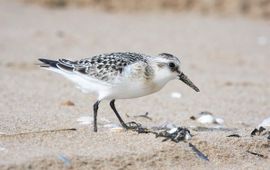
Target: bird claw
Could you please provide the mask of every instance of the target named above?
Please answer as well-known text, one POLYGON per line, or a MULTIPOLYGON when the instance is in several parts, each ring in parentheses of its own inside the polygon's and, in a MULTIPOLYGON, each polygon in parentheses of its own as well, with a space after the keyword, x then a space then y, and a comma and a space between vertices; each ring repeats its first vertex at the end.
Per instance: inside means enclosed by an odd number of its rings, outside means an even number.
POLYGON ((191 135, 190 131, 186 128, 178 127, 173 131, 168 131, 168 129, 165 129, 158 132, 152 130, 147 128, 141 127, 143 126, 139 123, 132 121, 133 122, 128 122, 124 124, 122 124, 123 126, 126 130, 130 130, 135 131, 139 133, 151 133, 156 135, 156 137, 162 137, 166 138, 162 140, 163 142, 169 140, 173 141, 177 143, 181 141, 184 141, 188 139, 191 135))
POLYGON ((127 122, 124 127, 128 130, 137 131, 135 132, 142 133, 150 133, 150 130, 146 128, 142 127, 143 126, 139 123, 133 121, 131 122, 127 122))

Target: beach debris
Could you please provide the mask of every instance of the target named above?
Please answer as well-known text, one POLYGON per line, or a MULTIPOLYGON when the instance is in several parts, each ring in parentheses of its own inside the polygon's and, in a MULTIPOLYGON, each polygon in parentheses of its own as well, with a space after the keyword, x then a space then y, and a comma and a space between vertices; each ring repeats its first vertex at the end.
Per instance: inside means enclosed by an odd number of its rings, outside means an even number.
POLYGON ((195 116, 191 116, 190 119, 192 120, 196 120, 196 117, 195 116))
POLYGON ((63 162, 65 167, 71 167, 71 162, 70 158, 67 158, 69 157, 64 154, 59 154, 58 157, 58 159, 62 161, 63 162))
POLYGON ((63 106, 75 106, 75 103, 69 100, 65 101, 60 104, 63 106))
POLYGON ((265 156, 265 155, 254 152, 247 150, 246 152, 251 154, 254 155, 255 155, 262 158, 267 158, 267 156, 265 156))
POLYGON ((11 137, 17 136, 28 135, 36 134, 49 133, 61 132, 68 131, 75 131, 78 129, 74 128, 63 128, 59 129, 52 129, 46 130, 36 131, 26 132, 11 134, 5 134, 2 136, 11 137))
POLYGON ((168 130, 178 127, 176 125, 170 122, 166 122, 162 124, 159 126, 155 126, 151 128, 154 130, 168 130))
POLYGON ((164 130, 156 133, 156 137, 162 137, 166 138, 162 140, 163 142, 169 140, 173 141, 177 143, 181 141, 185 141, 191 139, 191 135, 190 131, 186 128, 180 127, 176 127, 178 128, 173 128, 169 130, 164 130))
POLYGON ((157 138, 158 137, 162 137, 166 138, 163 141, 163 142, 169 140, 173 141, 177 143, 181 141, 183 141, 191 139, 191 135, 190 131, 186 128, 181 127, 177 127, 176 125, 169 123, 164 124, 161 126, 149 128, 146 128, 144 127, 139 123, 132 121, 125 124, 129 127, 127 127, 127 130, 130 130, 135 131, 139 133, 148 133, 155 134, 157 138))
POLYGON ((155 134, 157 138, 158 137, 165 137, 164 141, 170 140, 175 142, 177 143, 181 141, 185 141, 191 139, 192 136, 190 132, 187 128, 181 127, 178 126, 170 122, 165 122, 159 126, 155 126, 151 128, 151 133, 155 134))
POLYGON ((257 136, 267 136, 267 140, 268 138, 270 141, 270 117, 269 117, 265 119, 251 132, 251 135, 252 137, 256 135, 257 136))
POLYGON ((178 92, 172 92, 171 95, 172 98, 181 98, 182 96, 182 94, 178 92))
POLYGON ((191 143, 189 143, 189 147, 191 147, 192 151, 195 153, 197 157, 203 160, 208 161, 209 161, 208 157, 199 150, 191 143))
POLYGON ((77 129, 75 128, 61 128, 63 129, 58 129, 46 130, 38 132, 37 133, 51 132, 55 132, 66 131, 77 131, 77 129))
POLYGON ((266 130, 264 127, 259 127, 259 129, 255 128, 251 133, 251 137, 252 136, 258 135, 256 136, 261 135, 262 132, 266 130))
POLYGON ((232 134, 227 136, 228 137, 235 137, 239 138, 242 137, 238 134, 232 134))
MULTIPOLYGON (((147 111, 146 113, 142 115, 136 115, 131 117, 135 118, 141 118, 139 117, 145 118, 152 121, 152 118, 148 116, 149 114, 147 111)), ((128 118, 132 116, 128 115, 126 112, 126 115, 128 118)))
POLYGON ((201 132, 208 131, 235 131, 238 129, 234 128, 226 128, 218 126, 216 127, 207 127, 198 126, 194 127, 189 127, 193 129, 192 130, 201 132))
POLYGON ((191 116, 190 118, 191 120, 195 120, 200 123, 205 124, 223 124, 224 122, 224 120, 220 118, 214 116, 211 112, 205 111, 199 113, 199 117, 197 119, 195 116, 191 116))

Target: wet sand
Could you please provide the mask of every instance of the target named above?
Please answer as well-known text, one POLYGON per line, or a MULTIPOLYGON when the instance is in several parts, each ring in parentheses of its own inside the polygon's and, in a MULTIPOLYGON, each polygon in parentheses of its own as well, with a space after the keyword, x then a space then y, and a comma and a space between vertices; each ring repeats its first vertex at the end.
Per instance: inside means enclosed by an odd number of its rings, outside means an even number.
POLYGON ((131 14, 121 13, 116 14, 88 9, 70 8, 62 9, 51 9, 14 2, 0 1, 0 8, 0 112, 0 169, 61 169, 65 168, 84 169, 210 169, 268 169, 270 162, 270 144, 264 136, 250 137, 250 132, 264 119, 270 116, 270 81, 269 77, 270 36, 269 21, 255 20, 239 17, 221 17, 209 16, 205 17, 193 14, 156 12, 131 14), (195 155, 187 143, 162 142, 162 138, 157 138, 150 134, 138 134, 134 132, 112 132, 104 127, 106 120, 116 124, 119 122, 105 101, 100 105, 98 133, 94 133, 91 125, 80 125, 77 119, 83 116, 92 116, 92 106, 95 101, 95 96, 84 94, 75 88, 72 83, 60 76, 39 68, 36 64, 37 58, 44 57, 52 59, 63 58, 78 59, 106 52, 115 52, 119 51, 131 51, 155 55, 162 52, 167 52, 179 56, 182 62, 182 69, 199 88, 201 92, 197 93, 182 83, 176 80, 169 83, 159 92, 149 96, 135 99, 117 101, 116 104, 123 118, 127 121, 135 120, 148 127, 162 124, 166 122, 171 122, 177 125, 190 128, 193 136, 189 142, 193 144, 208 157, 209 161, 202 160, 195 155), (203 111, 210 111, 216 116, 224 119, 224 126, 232 131, 209 131, 203 132, 192 130, 193 126, 206 126, 197 123, 189 117, 203 111), (126 113, 132 116, 144 113, 148 111, 152 121, 142 118, 127 117, 126 113), (171 98, 171 92, 181 92, 181 98, 171 98), (50 131, 64 128, 76 128, 76 131, 50 131), (240 134, 242 138, 233 138, 225 137, 234 133, 240 134), (248 153, 247 150, 262 154, 264 158, 248 153), (72 106, 62 104, 67 101, 71 101, 76 105, 72 106))

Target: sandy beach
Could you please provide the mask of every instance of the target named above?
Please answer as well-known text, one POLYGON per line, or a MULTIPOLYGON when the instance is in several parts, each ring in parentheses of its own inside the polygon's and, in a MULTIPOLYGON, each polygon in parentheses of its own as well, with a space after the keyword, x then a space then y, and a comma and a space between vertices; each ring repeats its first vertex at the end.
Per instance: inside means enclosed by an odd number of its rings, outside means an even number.
POLYGON ((253 129, 270 115, 270 28, 270 20, 254 19, 241 16, 231 16, 225 17, 212 15, 204 16, 194 13, 155 12, 123 13, 113 13, 95 9, 71 7, 57 9, 5 0, 0 2, 0 148, 0 169, 164 169, 269 169, 270 161, 270 140, 265 136, 249 136, 253 129), (70 82, 59 75, 39 68, 37 59, 42 57, 51 59, 66 58, 75 60, 103 53, 129 51, 155 55, 163 52, 172 53, 181 59, 182 69, 200 89, 201 93, 196 93, 178 80, 169 82, 162 90, 155 94, 139 98, 126 100, 119 100, 115 103, 125 121, 136 121, 148 127, 170 123, 190 129, 193 136, 189 141, 176 143, 170 141, 162 142, 163 138, 157 138, 152 134, 140 134, 130 131, 111 131, 105 124, 120 124, 106 101, 101 103, 98 118, 98 133, 94 133, 91 121, 84 124, 77 120, 92 118, 92 106, 96 100, 94 96, 82 93, 70 82), (202 124, 189 118, 203 111, 207 111, 224 120, 224 124, 220 125, 223 130, 196 130, 196 127, 216 128, 217 124, 202 124), (202 160, 193 152, 188 143, 192 144, 208 157, 209 161, 202 160), (143 114, 148 111, 152 120, 134 116, 143 114), (237 134, 242 137, 226 137, 232 134, 237 134), (172 93, 181 94, 177 97, 171 97, 172 93), (257 153, 263 156, 253 155, 246 151, 257 153))

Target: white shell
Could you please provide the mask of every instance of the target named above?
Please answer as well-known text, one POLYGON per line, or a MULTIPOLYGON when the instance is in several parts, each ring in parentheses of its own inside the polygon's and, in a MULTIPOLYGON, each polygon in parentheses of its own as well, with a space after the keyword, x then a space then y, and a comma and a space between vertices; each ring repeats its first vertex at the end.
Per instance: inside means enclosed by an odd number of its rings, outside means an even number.
POLYGON ((220 118, 216 118, 215 121, 217 124, 223 124, 224 122, 224 120, 220 118))
POLYGON ((212 113, 208 112, 202 112, 201 111, 200 116, 198 119, 197 117, 197 121, 203 124, 223 124, 224 122, 224 120, 220 118, 214 116, 212 113))
POLYGON ((197 120, 199 122, 203 124, 210 124, 215 122, 215 120, 214 116, 210 115, 204 115, 200 116, 197 120))
POLYGON ((176 132, 178 128, 173 128, 169 130, 169 131, 167 132, 171 134, 176 132))

